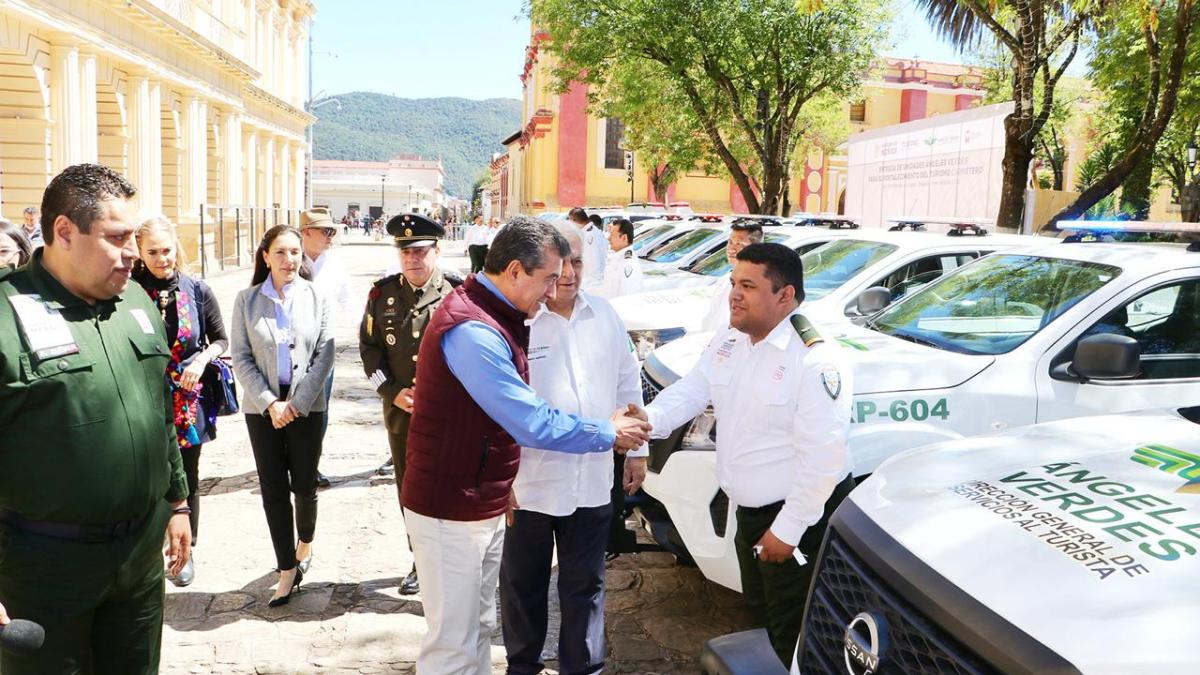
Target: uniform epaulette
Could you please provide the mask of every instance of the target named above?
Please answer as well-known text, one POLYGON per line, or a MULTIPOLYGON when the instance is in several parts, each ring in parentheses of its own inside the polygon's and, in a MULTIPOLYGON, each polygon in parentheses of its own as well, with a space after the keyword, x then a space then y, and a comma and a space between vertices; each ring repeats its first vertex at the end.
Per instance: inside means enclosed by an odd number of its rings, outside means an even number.
POLYGON ((631 259, 634 255, 634 253, 632 249, 630 249, 625 251, 624 256, 625 259, 631 259))
POLYGON ((823 338, 807 318, 800 314, 794 314, 790 317, 790 321, 797 334, 808 348, 823 341, 823 338))
POLYGON ((464 281, 463 277, 456 272, 448 270, 442 270, 443 278, 455 288, 459 287, 464 281))
POLYGON ((376 281, 373 285, 377 287, 380 287, 386 284, 399 279, 403 274, 398 272, 394 274, 386 276, 376 281))

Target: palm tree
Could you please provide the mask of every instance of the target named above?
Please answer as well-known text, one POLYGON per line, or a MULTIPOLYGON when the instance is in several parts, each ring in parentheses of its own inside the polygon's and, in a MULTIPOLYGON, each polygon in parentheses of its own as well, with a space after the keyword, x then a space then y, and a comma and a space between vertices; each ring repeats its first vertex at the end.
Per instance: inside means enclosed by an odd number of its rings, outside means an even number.
POLYGON ((1113 0, 915 0, 932 26, 961 50, 977 46, 988 36, 1011 53, 1013 112, 1005 119, 1006 141, 1002 169, 1003 181, 997 224, 999 228, 1015 231, 1021 229, 1028 169, 1035 152, 1037 138, 1051 113, 1056 85, 1077 53, 1081 33, 1113 0), (1065 50, 1065 56, 1055 56, 1065 50))

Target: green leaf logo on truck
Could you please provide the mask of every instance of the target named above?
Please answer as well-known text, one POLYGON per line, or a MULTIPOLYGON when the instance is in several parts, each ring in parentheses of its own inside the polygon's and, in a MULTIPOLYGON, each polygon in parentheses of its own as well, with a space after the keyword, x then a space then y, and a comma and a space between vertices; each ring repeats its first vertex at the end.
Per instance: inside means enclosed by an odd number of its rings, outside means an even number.
POLYGON ((1135 462, 1184 478, 1187 482, 1176 490, 1176 493, 1187 494, 1200 494, 1200 456, 1167 446, 1159 444, 1148 444, 1136 448, 1130 459, 1135 462))

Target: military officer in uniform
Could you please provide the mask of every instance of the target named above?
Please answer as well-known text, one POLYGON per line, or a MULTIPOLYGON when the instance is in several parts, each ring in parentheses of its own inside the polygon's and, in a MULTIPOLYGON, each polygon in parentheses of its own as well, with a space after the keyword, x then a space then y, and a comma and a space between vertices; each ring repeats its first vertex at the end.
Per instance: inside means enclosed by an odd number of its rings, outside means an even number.
POLYGON ((632 247, 634 229, 630 220, 618 217, 609 224, 608 241, 610 248, 606 262, 603 277, 599 285, 592 289, 595 294, 609 299, 641 292, 642 284, 642 272, 639 259, 632 247))
POLYGON ((0 629, 12 619, 31 620, 45 627, 45 644, 31 655, 0 651, 0 670, 6 675, 74 673, 145 675, 158 672, 164 599, 163 540, 166 532, 171 573, 179 574, 190 553, 188 490, 167 396, 166 367, 169 359, 165 329, 155 305, 140 288, 126 291, 138 252, 134 234, 139 224, 133 186, 106 166, 83 164, 69 167, 51 181, 43 196, 41 225, 45 243, 23 268, 0 270, 0 488, 0 629))
MULTIPOLYGON (((403 214, 390 219, 387 229, 400 253, 401 271, 377 281, 370 291, 360 329, 360 352, 365 372, 381 397, 398 490, 402 484, 405 464, 406 438, 411 415, 418 351, 425 326, 443 298, 462 282, 461 278, 438 268, 439 241, 444 235, 444 228, 436 222, 418 214, 403 214)), ((408 595, 420 592, 415 564, 400 586, 401 594, 408 595)))
POLYGON ((803 298, 803 271, 799 254, 784 245, 758 242, 740 250, 731 278, 730 331, 718 332, 692 371, 662 391, 646 409, 654 438, 664 437, 702 412, 711 400, 717 421, 716 470, 719 485, 737 507, 735 540, 744 600, 758 625, 767 629, 771 643, 781 661, 788 667, 798 636, 816 555, 831 513, 854 485, 847 447, 852 386, 837 345, 826 342, 798 308, 803 298))

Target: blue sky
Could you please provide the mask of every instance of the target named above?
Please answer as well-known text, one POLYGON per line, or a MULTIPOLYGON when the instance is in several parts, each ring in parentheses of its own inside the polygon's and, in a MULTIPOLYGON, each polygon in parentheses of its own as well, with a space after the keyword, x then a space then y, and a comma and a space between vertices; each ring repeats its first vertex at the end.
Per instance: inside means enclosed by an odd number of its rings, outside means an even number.
MULTIPOLYGON (((314 25, 314 91, 334 94, 357 90, 373 91, 409 98, 452 96, 476 99, 499 97, 520 98, 521 85, 519 79, 529 35, 528 21, 519 15, 523 0, 316 0, 318 11, 314 25)), ((895 22, 895 48, 888 51, 890 55, 934 61, 960 61, 955 50, 932 33, 910 0, 898 0, 900 9, 895 22)))

